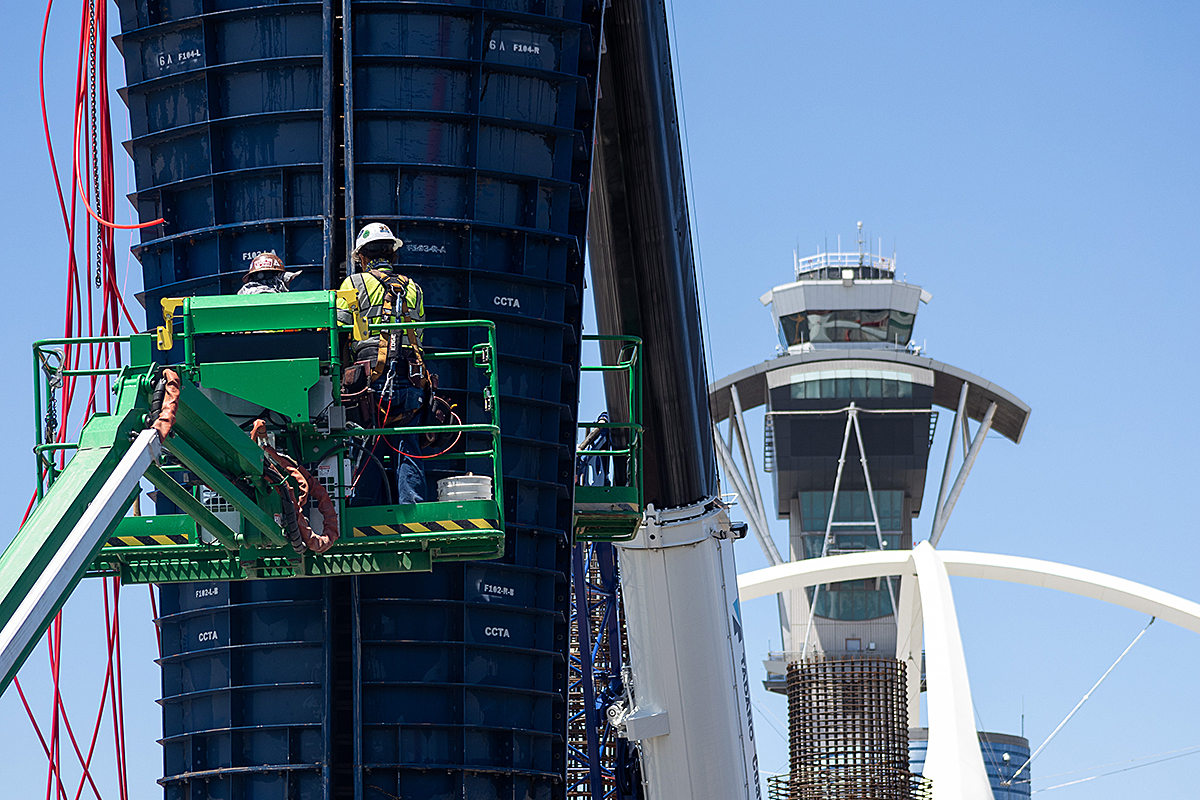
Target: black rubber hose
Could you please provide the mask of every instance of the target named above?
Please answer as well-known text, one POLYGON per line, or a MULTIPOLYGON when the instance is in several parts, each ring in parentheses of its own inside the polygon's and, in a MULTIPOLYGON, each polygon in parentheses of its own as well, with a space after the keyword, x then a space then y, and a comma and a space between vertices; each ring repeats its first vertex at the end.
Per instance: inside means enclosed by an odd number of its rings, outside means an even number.
POLYGON ((302 538, 297 518, 298 512, 296 508, 287 497, 282 497, 282 510, 283 526, 286 537, 296 553, 301 554, 307 550, 302 538))
MULTIPOLYGON (((303 541, 297 517, 297 513, 302 513, 302 509, 298 510, 287 493, 282 491, 277 494, 280 495, 283 526, 286 537, 297 554, 305 553, 307 549, 303 541)), ((269 471, 273 479, 281 482, 284 480, 276 468, 272 467, 269 471)))
POLYGON ((150 412, 148 416, 149 424, 157 420, 160 414, 165 397, 166 385, 166 381, 162 373, 162 366, 158 365, 155 370, 153 381, 153 390, 151 395, 150 408, 150 412))
POLYGON ((387 470, 380 458, 362 442, 356 439, 347 439, 349 445, 359 448, 365 454, 374 461, 381 471, 382 482, 385 490, 386 505, 393 505, 394 499, 387 470))

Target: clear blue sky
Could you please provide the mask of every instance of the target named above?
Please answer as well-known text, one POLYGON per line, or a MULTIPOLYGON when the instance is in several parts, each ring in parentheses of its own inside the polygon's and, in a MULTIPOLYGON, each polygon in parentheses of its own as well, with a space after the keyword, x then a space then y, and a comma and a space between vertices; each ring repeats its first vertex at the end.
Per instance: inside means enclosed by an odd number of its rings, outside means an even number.
MULTIPOLYGON (((1198 292, 1198 113, 1197 7, 1156 3, 1010 3, 1006 4, 754 3, 737 8, 714 2, 675 3, 675 47, 683 86, 694 200, 707 299, 713 379, 770 356, 776 343, 759 294, 790 279, 792 247, 811 254, 825 239, 851 241, 856 220, 898 252, 900 270, 935 296, 919 315, 914 336, 933 357, 976 373, 1021 397, 1034 409, 1022 444, 989 439, 945 534, 942 547, 1027 555, 1098 569, 1200 600, 1193 505, 1200 440, 1191 408, 1200 386, 1191 332, 1198 292)), ((985 729, 1019 734, 1023 703, 1026 735, 1038 745, 1147 622, 1139 614, 1037 589, 958 578, 953 582, 979 717, 985 729)), ((1200 638, 1158 622, 1035 764, 1035 776, 1054 774, 1200 744, 1200 695, 1193 682, 1200 638)), ((1048 792, 1047 798, 1194 797, 1200 755, 1048 792)), ((763 770, 786 770, 786 701, 760 691, 756 719, 763 770)), ((772 602, 748 603, 759 653, 780 644, 772 602)), ((748 540, 738 553, 740 572, 766 564, 748 540)), ((1034 783, 1035 790, 1095 773, 1083 773, 1034 783)), ((915 522, 916 539, 928 537, 929 513, 915 522)), ((945 452, 945 423, 934 450, 945 452)), ((787 525, 776 523, 781 550, 787 525)))
MULTIPOLYGON (((1191 335, 1200 291, 1198 272, 1200 9, 1183 3, 831 4, 783 2, 740 5, 695 0, 676 3, 674 49, 680 70, 714 379, 773 355, 775 340, 758 295, 790 278, 792 247, 812 253, 826 238, 850 240, 857 220, 899 254, 899 270, 935 296, 919 315, 915 335, 931 355, 1002 385, 1034 408, 1023 443, 990 438, 945 535, 942 546, 1034 556, 1094 568, 1200 600, 1194 500, 1200 439, 1191 406, 1200 390, 1191 335)), ((10 46, 0 56, 9 83, 0 124, 9 157, 0 161, 0 206, 8 223, 11 290, 0 295, 1 358, 12 389, 0 402, 11 425, 0 475, 11 489, 0 505, 0 543, 10 539, 32 485, 29 341, 61 329, 64 247, 37 111, 36 61, 41 9, 13 3, 8 12, 10 46)), ((985 729, 1019 734, 1023 706, 1026 734, 1036 746, 1147 622, 1139 614, 1031 588, 956 579, 954 585, 979 717, 985 729)), ((1034 776, 1046 776, 1200 744, 1200 693, 1193 684, 1200 639, 1159 622, 1035 764, 1034 776)), ((136 794, 153 794, 160 769, 157 677, 145 590, 133 586, 126 614, 127 735, 136 794)), ((68 607, 68 704, 80 729, 99 698, 101 621, 93 584, 68 607)), ((1122 796, 1192 799, 1200 755, 1049 792, 1057 800, 1122 796)), ((39 749, 13 691, 0 698, 6 755, 0 777, 12 797, 44 792, 39 749)), ((57 143, 69 135, 78 7, 63 5, 47 52, 57 143)), ((755 711, 762 769, 786 768, 784 698, 757 691, 755 711)), ((779 641, 772 602, 748 603, 751 664, 779 641)), ((44 650, 22 676, 46 710, 44 650)), ((764 565, 753 541, 737 552, 742 571, 764 565)), ((1036 789, 1095 773, 1035 782, 1036 789)), ((922 517, 914 530, 924 539, 931 521, 922 517)), ((125 138, 125 120, 117 114, 115 137, 125 138)), ((141 284, 135 261, 129 287, 141 284)))

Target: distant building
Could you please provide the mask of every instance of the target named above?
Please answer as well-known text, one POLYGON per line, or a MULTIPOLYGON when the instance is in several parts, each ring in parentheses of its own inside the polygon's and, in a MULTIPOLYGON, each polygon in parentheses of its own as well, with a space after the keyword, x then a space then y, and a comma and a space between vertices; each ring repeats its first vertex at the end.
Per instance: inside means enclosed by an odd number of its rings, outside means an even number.
MULTIPOLYGON (((979 732, 979 738, 985 766, 996 800, 1022 800, 1031 796, 1030 770, 1027 766, 1017 779, 1012 778, 1031 755, 1028 740, 1022 737, 999 733, 979 732)), ((928 733, 926 728, 909 729, 909 746, 911 769, 917 773, 923 772, 928 733)))

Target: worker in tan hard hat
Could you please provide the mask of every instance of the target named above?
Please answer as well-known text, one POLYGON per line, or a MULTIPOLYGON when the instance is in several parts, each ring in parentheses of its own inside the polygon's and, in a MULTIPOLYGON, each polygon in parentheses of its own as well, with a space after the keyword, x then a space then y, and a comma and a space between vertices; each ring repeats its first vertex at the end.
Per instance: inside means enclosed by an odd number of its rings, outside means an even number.
POLYGON ((238 290, 237 295, 243 295, 287 292, 290 281, 302 273, 298 271, 291 272, 287 271, 281 258, 272 250, 255 256, 243 278, 243 286, 238 290))
MULTIPOLYGON (((349 404, 357 400, 357 422, 368 428, 405 426, 411 423, 431 399, 433 386, 424 362, 421 330, 411 328, 379 331, 359 340, 351 333, 349 347, 351 365, 344 372, 342 388, 343 401, 349 404)), ((357 310, 370 323, 419 323, 424 321, 423 293, 417 282, 395 271, 396 255, 404 243, 384 223, 365 224, 356 237, 350 261, 353 270, 339 288, 355 292, 357 310)), ((351 505, 370 505, 390 502, 403 504, 421 502, 426 491, 424 471, 418 459, 419 449, 416 434, 396 434, 380 437, 386 446, 376 447, 377 441, 365 443, 355 462, 354 483, 350 499, 351 505), (395 477, 395 492, 393 496, 391 479, 395 477)), ((347 326, 353 322, 352 305, 339 296, 336 301, 338 321, 347 326)))

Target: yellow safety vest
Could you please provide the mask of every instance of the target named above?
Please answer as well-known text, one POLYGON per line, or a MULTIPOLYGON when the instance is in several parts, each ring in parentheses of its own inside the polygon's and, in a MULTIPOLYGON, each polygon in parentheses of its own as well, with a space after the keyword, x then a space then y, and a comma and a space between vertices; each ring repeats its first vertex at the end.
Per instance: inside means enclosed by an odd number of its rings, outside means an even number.
MULTIPOLYGON (((356 293, 358 308, 368 322, 423 322, 425 318, 422 289, 415 281, 405 276, 393 273, 404 285, 404 306, 407 312, 401 315, 401 298, 397 297, 393 302, 392 319, 383 320, 383 308, 387 290, 386 286, 372 274, 357 272, 345 278, 340 288, 344 290, 353 289, 356 293)), ((340 295, 336 301, 338 321, 344 324, 351 324, 353 320, 349 304, 340 295)), ((370 350, 379 347, 379 335, 375 334, 362 340, 355 340, 351 348, 356 354, 365 349, 370 350)), ((416 330, 417 343, 423 343, 423 330, 416 330)))

